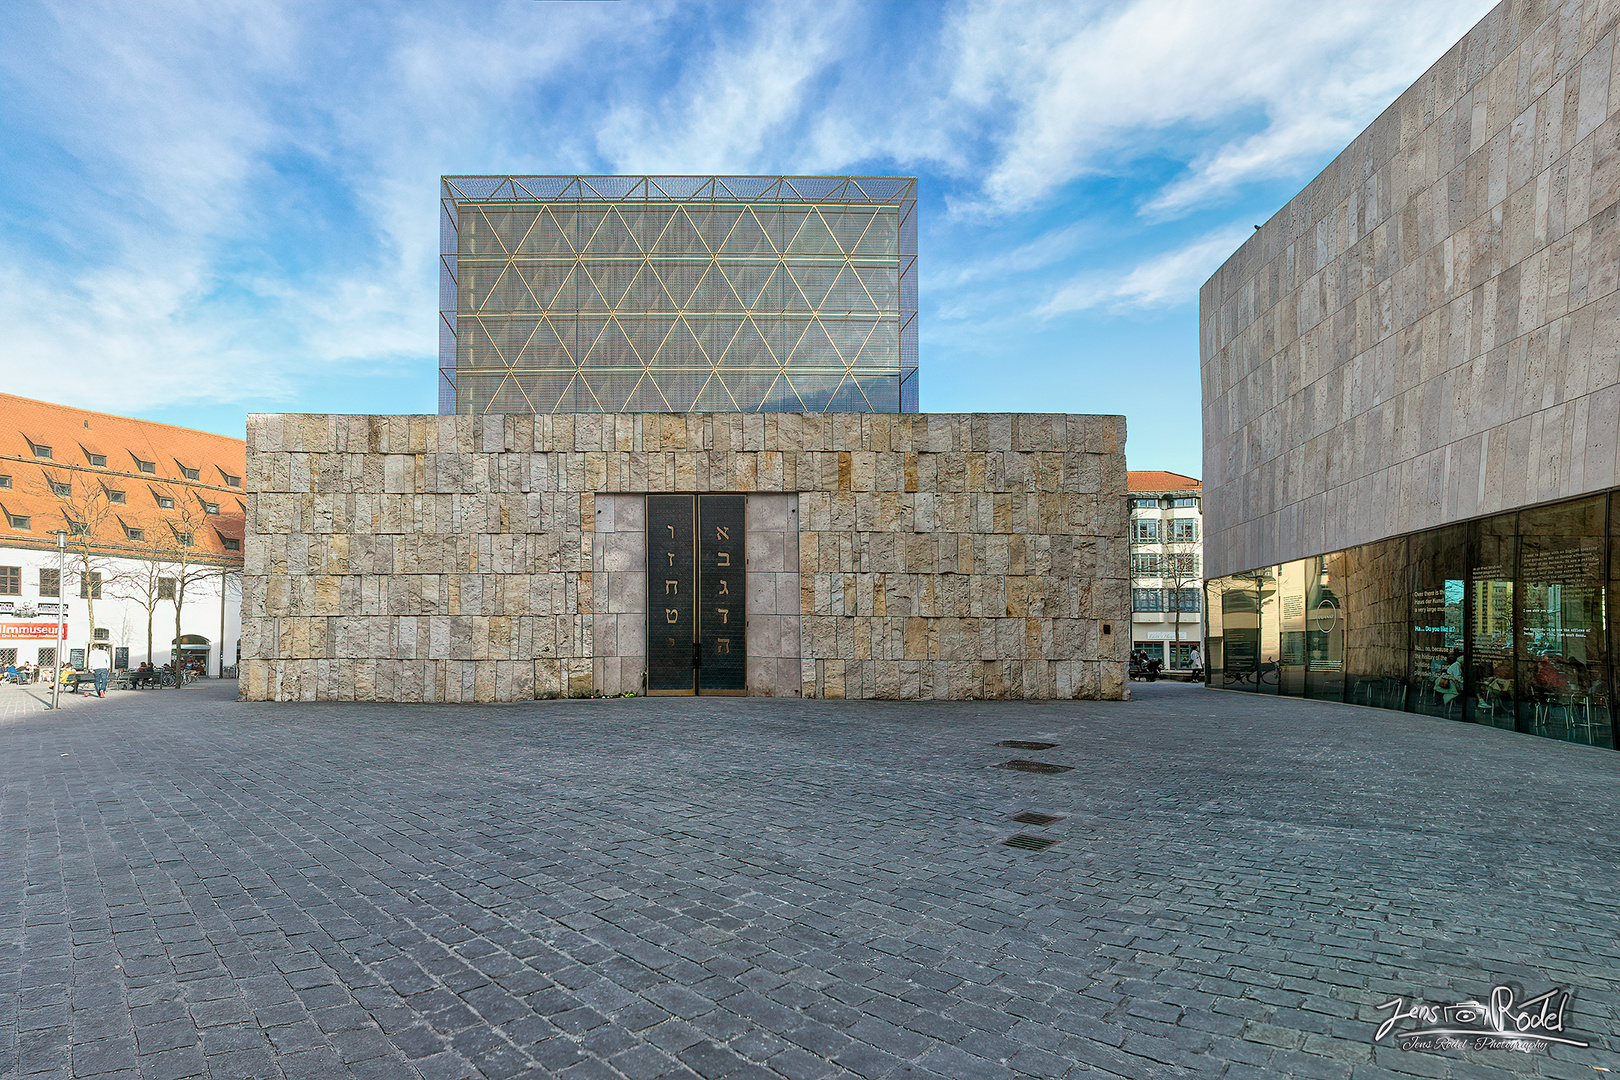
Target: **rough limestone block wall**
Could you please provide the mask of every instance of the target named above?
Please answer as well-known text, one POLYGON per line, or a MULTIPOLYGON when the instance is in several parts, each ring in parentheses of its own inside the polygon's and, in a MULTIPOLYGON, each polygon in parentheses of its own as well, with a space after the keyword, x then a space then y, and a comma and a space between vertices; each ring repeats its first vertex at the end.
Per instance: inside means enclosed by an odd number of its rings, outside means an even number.
POLYGON ((594 531, 589 538, 592 544, 593 632, 595 693, 610 695, 644 692, 643 676, 646 665, 646 619, 647 603, 646 570, 645 495, 596 495, 594 531))
POLYGON ((1237 572, 1506 509, 1610 488, 1620 479, 1620 52, 1616 45, 1620 8, 1610 0, 1505 0, 1458 42, 1293 200, 1251 237, 1203 287, 1200 299, 1207 574, 1237 572))
POLYGON ((801 695, 800 566, 797 493, 778 494, 756 493, 747 497, 745 513, 746 553, 748 691, 751 696, 797 696, 801 695))
POLYGON ((750 543, 761 559, 747 584, 759 603, 758 657, 780 663, 750 668, 754 693, 793 693, 814 696, 933 698, 1123 696, 1128 598, 1123 417, 1048 415, 569 414, 550 416, 250 416, 248 424, 248 525, 243 605, 244 697, 257 700, 483 701, 625 691, 645 661, 635 495, 651 492, 748 493, 750 543))

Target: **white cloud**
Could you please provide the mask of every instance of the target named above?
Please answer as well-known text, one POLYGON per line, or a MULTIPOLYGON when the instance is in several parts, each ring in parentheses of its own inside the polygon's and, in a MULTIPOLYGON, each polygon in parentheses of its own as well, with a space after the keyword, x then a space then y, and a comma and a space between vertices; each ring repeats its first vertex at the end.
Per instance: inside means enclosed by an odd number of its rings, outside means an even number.
POLYGON ((1198 133, 1231 127, 1257 110, 1267 118, 1262 134, 1246 133, 1201 155, 1193 173, 1151 204, 1158 215, 1189 208, 1241 181, 1290 171, 1306 159, 1346 142, 1490 7, 1488 0, 1413 5, 1402 0, 1345 4, 1300 4, 1287 0, 1211 3, 1206 0, 1138 0, 1115 7, 1040 4, 1022 7, 982 1, 961 10, 946 34, 959 64, 952 91, 957 100, 991 118, 1003 111, 1009 117, 996 134, 981 201, 962 200, 961 209, 1004 213, 1031 208, 1082 174, 1115 171, 1144 152, 1172 152, 1198 133))
POLYGON ((1198 288, 1236 249, 1252 231, 1252 226, 1232 225, 1207 234, 1180 248, 1154 257, 1139 264, 1122 276, 1104 271, 1090 271, 1071 279, 1059 288, 1034 314, 1045 317, 1097 308, 1113 311, 1143 309, 1187 303, 1196 299, 1198 288))
POLYGON ((773 5, 747 9, 751 16, 738 40, 726 40, 705 57, 687 67, 677 88, 656 102, 636 99, 620 101, 603 120, 597 142, 602 154, 615 170, 631 174, 668 172, 677 173, 775 172, 783 168, 781 162, 765 160, 768 153, 797 134, 794 123, 808 107, 807 86, 839 58, 840 29, 848 10, 836 4, 811 5, 773 5))

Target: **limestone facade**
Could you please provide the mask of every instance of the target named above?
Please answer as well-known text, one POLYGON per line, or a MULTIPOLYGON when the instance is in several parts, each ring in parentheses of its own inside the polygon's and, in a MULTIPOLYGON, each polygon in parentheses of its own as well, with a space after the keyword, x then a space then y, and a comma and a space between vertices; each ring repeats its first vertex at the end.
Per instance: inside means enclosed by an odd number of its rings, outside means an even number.
POLYGON ((1230 574, 1508 509, 1610 489, 1620 475, 1620 54, 1616 46, 1620 7, 1610 0, 1505 0, 1458 42, 1295 198, 1251 237, 1202 288, 1200 300, 1207 577, 1230 574))
POLYGON ((760 695, 913 699, 1125 697, 1130 625, 1123 417, 1010 414, 600 414, 415 416, 265 415, 249 416, 242 692, 250 700, 492 701, 640 692, 646 657, 646 493, 730 492, 746 494, 748 693, 760 695))

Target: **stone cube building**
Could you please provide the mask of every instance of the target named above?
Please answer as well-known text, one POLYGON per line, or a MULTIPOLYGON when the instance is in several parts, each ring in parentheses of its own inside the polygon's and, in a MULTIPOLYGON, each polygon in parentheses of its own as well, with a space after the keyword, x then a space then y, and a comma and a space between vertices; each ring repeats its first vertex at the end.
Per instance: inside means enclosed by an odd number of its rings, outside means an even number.
POLYGON ((1116 416, 973 414, 562 414, 416 416, 250 415, 242 693, 249 700, 492 701, 645 692, 651 683, 707 693, 702 673, 729 663, 741 674, 732 692, 785 696, 914 699, 1125 697, 1129 622, 1124 418, 1116 416), (655 498, 695 495, 677 523, 655 498), (689 662, 695 678, 667 668, 689 662))

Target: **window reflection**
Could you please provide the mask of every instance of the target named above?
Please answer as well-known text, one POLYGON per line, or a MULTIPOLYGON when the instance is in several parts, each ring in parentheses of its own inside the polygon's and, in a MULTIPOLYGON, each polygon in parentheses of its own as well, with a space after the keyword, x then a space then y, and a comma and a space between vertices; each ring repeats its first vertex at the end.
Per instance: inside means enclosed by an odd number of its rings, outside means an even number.
POLYGON ((1471 649, 1470 720, 1511 729, 1515 728, 1515 675, 1513 629, 1514 576, 1517 558, 1516 515, 1504 515, 1471 525, 1470 549, 1473 563, 1469 575, 1471 649))
POLYGON ((1603 517, 1601 500, 1593 499, 1521 513, 1519 668, 1519 722, 1521 730, 1591 744, 1612 745, 1608 720, 1607 652, 1604 641, 1603 517))
POLYGON ((1350 702, 1487 724, 1603 747, 1615 746, 1612 688, 1620 630, 1615 624, 1620 605, 1620 522, 1615 521, 1620 494, 1612 493, 1378 542, 1206 582, 1208 633, 1205 655, 1210 686, 1350 702))

